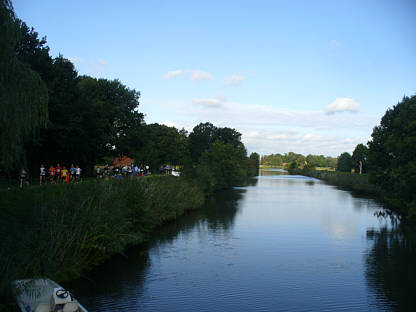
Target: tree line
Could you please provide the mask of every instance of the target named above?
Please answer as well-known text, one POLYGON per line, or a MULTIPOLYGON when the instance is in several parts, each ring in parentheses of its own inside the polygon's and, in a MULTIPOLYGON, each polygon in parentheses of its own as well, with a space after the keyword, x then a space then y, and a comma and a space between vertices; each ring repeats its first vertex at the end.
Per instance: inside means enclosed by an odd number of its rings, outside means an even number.
POLYGON ((88 172, 98 163, 109 163, 117 156, 125 155, 134 159, 136 163, 145 163, 150 165, 153 170, 166 163, 184 166, 187 176, 200 177, 204 176, 206 190, 213 190, 227 187, 242 180, 256 170, 260 157, 255 153, 248 157, 240 133, 233 129, 225 127, 221 128, 208 123, 198 124, 190 134, 185 130, 158 124, 145 124, 144 116, 139 110, 140 92, 129 88, 118 80, 99 79, 85 75, 79 75, 72 62, 61 55, 54 58, 49 54, 46 37, 40 38, 38 33, 16 17, 11 2, 7 0, 0 0, 0 13, 2 32, 0 45, 0 176, 15 176, 22 167, 28 168, 34 174, 38 174, 40 164, 77 163, 88 172))
POLYGON ((369 181, 388 205, 406 219, 416 223, 416 101, 416 96, 409 97, 405 96, 398 104, 388 109, 378 125, 374 127, 371 138, 366 144, 361 143, 356 146, 352 153, 346 152, 342 153, 336 158, 312 155, 305 156, 291 152, 283 155, 279 154, 266 155, 261 157, 261 165, 284 166, 288 169, 300 169, 310 172, 317 167, 326 167, 333 168, 340 172, 355 174, 365 174, 369 181))
POLYGON ((331 168, 335 169, 337 165, 337 158, 321 155, 314 155, 310 154, 306 156, 292 152, 287 153, 283 154, 276 153, 278 154, 265 155, 261 156, 261 164, 268 166, 283 166, 295 168, 303 168, 304 166, 321 167, 331 168))
POLYGON ((416 96, 409 97, 405 96, 398 104, 388 109, 381 119, 380 124, 374 127, 371 135, 371 139, 365 144, 362 143, 357 145, 352 153, 345 152, 338 156, 336 170, 340 172, 359 174, 366 174, 370 183, 379 191, 380 195, 389 206, 407 220, 416 223, 416 177, 416 96))

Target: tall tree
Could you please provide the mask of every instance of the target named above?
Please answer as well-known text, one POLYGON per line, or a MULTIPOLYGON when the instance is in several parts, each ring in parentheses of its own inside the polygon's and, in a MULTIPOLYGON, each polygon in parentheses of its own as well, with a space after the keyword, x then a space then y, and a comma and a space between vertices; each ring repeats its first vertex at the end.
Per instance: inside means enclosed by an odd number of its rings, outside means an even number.
POLYGON ((379 126, 375 127, 372 134, 372 138, 368 143, 369 148, 368 153, 368 161, 371 168, 371 173, 370 177, 377 186, 381 188, 387 200, 404 214, 416 221, 416 116, 416 96, 404 97, 401 102, 396 105, 392 109, 388 109, 382 118, 379 126))
POLYGON ((350 154, 346 152, 344 153, 342 153, 338 158, 337 166, 336 170, 342 172, 351 172, 352 168, 352 158, 350 154))
POLYGON ((25 163, 25 143, 36 141, 39 137, 39 132, 41 128, 45 127, 48 119, 48 92, 45 84, 38 73, 31 69, 30 65, 21 62, 18 58, 16 48, 23 35, 19 22, 16 18, 10 1, 6 0, 0 0, 0 27, 2 34, 0 37, 0 171, 9 172, 16 169, 25 163))
POLYGON ((186 165, 190 160, 189 147, 187 134, 185 130, 179 130, 173 127, 168 127, 168 126, 155 123, 155 124, 146 125, 144 128, 143 135, 144 144, 142 148, 134 153, 132 155, 137 162, 147 164, 155 171, 161 165, 165 164, 180 165, 186 165))
POLYGON ((201 123, 193 128, 193 129, 189 136, 190 151, 192 159, 196 162, 201 156, 204 151, 210 147, 210 145, 214 143, 216 135, 216 127, 211 123, 207 122, 205 123, 201 123))
POLYGON ((217 127, 212 124, 208 122, 206 123, 201 123, 193 128, 193 130, 189 136, 190 146, 190 150, 192 158, 195 162, 200 158, 202 154, 205 150, 209 149, 214 142, 219 141, 237 148, 243 146, 243 144, 241 141, 241 134, 234 129, 226 127, 217 127))
POLYGON ((49 120, 47 129, 42 130, 39 142, 29 146, 28 151, 32 170, 37 169, 40 163, 50 164, 74 162, 76 160, 80 162, 84 166, 84 160, 88 155, 88 151, 82 151, 84 140, 86 134, 80 124, 80 118, 83 108, 79 100, 79 94, 77 86, 78 80, 78 75, 72 63, 60 55, 52 61, 52 70, 53 76, 49 84, 49 120))
POLYGON ((368 148, 362 144, 358 144, 354 150, 352 155, 352 159, 353 167, 355 170, 355 172, 359 172, 359 174, 361 174, 366 171, 367 167, 367 160, 368 148))

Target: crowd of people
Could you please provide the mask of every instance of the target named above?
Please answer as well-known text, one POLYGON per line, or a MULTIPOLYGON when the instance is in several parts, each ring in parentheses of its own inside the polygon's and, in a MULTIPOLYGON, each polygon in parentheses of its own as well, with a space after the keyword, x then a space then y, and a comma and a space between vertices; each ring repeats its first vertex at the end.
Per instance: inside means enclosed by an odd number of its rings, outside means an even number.
POLYGON ((141 176, 150 175, 150 166, 141 164, 140 166, 132 164, 123 166, 116 166, 110 167, 108 164, 102 168, 99 166, 96 167, 96 174, 97 178, 107 177, 120 178, 126 177, 141 176))
POLYGON ((48 169, 45 168, 43 164, 40 167, 40 184, 46 184, 49 180, 49 183, 67 183, 73 181, 81 181, 81 176, 82 170, 78 165, 74 166, 73 163, 69 169, 69 170, 64 166, 57 164, 56 166, 50 165, 48 169))
MULTIPOLYGON (((47 168, 41 163, 39 174, 39 183, 40 185, 49 183, 52 184, 76 182, 82 181, 82 169, 77 165, 71 165, 68 170, 66 166, 61 166, 58 162, 57 166, 51 165, 47 168)), ((151 175, 150 168, 148 165, 134 165, 132 162, 130 165, 118 166, 109 166, 108 164, 104 166, 96 166, 95 169, 97 179, 104 178, 118 178, 142 176, 151 175)), ((180 175, 176 168, 169 165, 159 167, 160 174, 165 174, 180 175)), ((28 173, 23 167, 20 172, 20 189, 27 183, 27 179, 28 173)))
MULTIPOLYGON (((82 169, 78 165, 74 166, 73 163, 69 169, 67 169, 66 166, 61 166, 58 162, 57 166, 51 165, 47 168, 41 163, 39 174, 39 181, 40 185, 49 183, 52 184, 62 183, 66 183, 74 181, 81 181, 81 177, 82 169)), ((23 167, 20 172, 20 189, 28 182, 26 181, 28 174, 27 172, 23 167)))

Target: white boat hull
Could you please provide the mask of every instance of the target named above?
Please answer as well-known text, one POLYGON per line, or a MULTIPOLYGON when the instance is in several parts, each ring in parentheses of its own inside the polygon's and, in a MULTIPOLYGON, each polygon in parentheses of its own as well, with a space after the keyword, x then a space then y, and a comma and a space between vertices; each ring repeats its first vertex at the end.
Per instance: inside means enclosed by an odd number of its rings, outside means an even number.
MULTIPOLYGON (((49 279, 25 279, 23 280, 15 280, 12 284, 18 306, 22 312, 37 312, 56 311, 55 307, 52 307, 51 303, 51 299, 56 288, 64 289, 59 284, 49 279)), ((77 309, 71 311, 82 312, 89 312, 75 299, 73 299, 74 305, 77 309)), ((69 305, 66 309, 62 309, 57 311, 69 311, 69 305)))

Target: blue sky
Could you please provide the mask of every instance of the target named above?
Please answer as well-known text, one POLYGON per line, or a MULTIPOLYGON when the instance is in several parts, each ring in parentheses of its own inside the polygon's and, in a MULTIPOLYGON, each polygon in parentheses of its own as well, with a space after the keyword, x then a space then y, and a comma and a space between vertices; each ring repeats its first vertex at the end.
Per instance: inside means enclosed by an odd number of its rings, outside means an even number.
POLYGON ((263 154, 293 152, 338 156, 343 151, 352 152, 356 144, 368 142, 373 129, 388 108, 396 104, 403 96, 416 94, 416 1, 168 1, 16 1, 12 3, 17 15, 42 36, 46 36, 53 56, 62 55, 72 60, 80 74, 119 80, 126 85, 141 92, 140 111, 146 114, 146 123, 157 122, 190 130, 200 122, 210 121, 216 125, 235 128, 243 134, 243 141, 250 152, 263 154))

